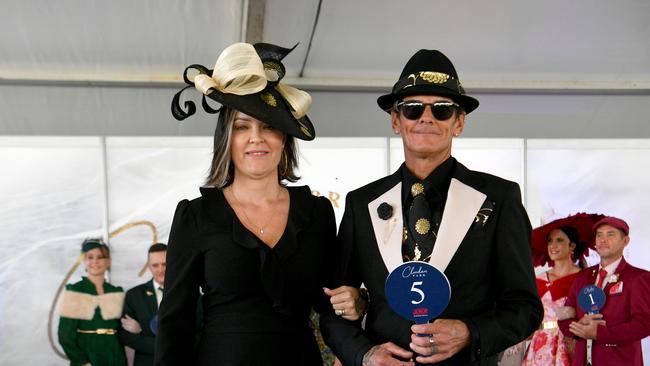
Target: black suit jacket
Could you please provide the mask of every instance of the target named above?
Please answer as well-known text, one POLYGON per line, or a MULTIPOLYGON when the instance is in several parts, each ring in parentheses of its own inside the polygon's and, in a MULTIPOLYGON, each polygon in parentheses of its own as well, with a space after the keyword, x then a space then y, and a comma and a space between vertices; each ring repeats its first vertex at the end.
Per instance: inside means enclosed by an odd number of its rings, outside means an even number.
POLYGON ((134 366, 152 366, 154 361, 155 336, 151 329, 150 324, 151 320, 158 312, 158 307, 153 283, 153 279, 126 292, 123 314, 127 315, 139 322, 142 329, 142 333, 134 334, 129 332, 120 327, 119 332, 119 336, 123 344, 135 349, 134 366))
MULTIPOLYGON (((530 248, 530 223, 522 204, 518 185, 495 176, 469 170, 456 161, 436 242, 430 263, 445 273, 450 282, 452 295, 449 305, 439 318, 460 319, 467 324, 471 333, 471 346, 439 365, 496 365, 497 354, 502 350, 524 339, 536 329, 543 317, 543 309, 536 291, 530 248)), ((353 323, 329 313, 321 316, 321 326, 326 342, 346 365, 361 365, 363 355, 374 345, 391 341, 405 349, 409 349, 411 322, 394 313, 387 303, 384 294, 384 284, 389 271, 402 264, 401 248, 402 222, 401 177, 399 171, 349 193, 338 237, 341 283, 357 287, 363 283, 369 290, 370 298, 364 331, 358 323, 353 323), (377 208, 383 201, 393 206, 393 216, 385 220, 378 217, 377 208)))

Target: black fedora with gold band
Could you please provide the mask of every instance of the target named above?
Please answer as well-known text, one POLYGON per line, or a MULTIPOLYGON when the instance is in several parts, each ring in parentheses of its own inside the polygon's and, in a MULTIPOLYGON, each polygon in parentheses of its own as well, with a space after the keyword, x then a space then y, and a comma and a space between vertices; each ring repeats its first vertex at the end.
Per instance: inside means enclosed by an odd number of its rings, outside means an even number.
POLYGON ((438 95, 448 97, 461 106, 467 114, 478 108, 478 100, 466 94, 452 63, 443 53, 437 50, 429 50, 421 49, 410 58, 403 69, 398 81, 394 85, 391 93, 379 97, 376 101, 382 110, 390 112, 394 106, 395 102, 409 95, 438 95))
POLYGON ((196 113, 195 103, 187 100, 182 108, 179 95, 185 90, 194 87, 203 94, 202 101, 203 109, 209 113, 218 113, 221 108, 215 110, 206 102, 206 96, 224 106, 240 111, 274 127, 287 134, 303 140, 313 140, 315 136, 314 128, 307 114, 311 106, 311 96, 306 92, 282 83, 281 79, 286 75, 282 59, 296 47, 289 49, 266 43, 257 43, 253 45, 246 43, 235 43, 226 48, 219 56, 213 70, 198 64, 188 65, 183 74, 183 79, 188 86, 179 91, 173 98, 171 108, 173 116, 180 121, 196 113))

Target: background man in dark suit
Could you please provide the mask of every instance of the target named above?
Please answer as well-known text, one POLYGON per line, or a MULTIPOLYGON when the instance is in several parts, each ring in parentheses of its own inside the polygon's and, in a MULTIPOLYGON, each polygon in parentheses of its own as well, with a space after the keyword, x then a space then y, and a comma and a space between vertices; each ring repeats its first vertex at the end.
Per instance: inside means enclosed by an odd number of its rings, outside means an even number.
POLYGON ((151 324, 152 320, 158 313, 158 307, 163 296, 163 288, 166 266, 166 258, 167 244, 157 243, 149 247, 148 254, 148 269, 152 275, 152 279, 127 291, 125 299, 122 327, 119 331, 119 336, 124 345, 131 347, 135 350, 134 361, 134 366, 153 366, 155 337, 151 324))
POLYGON ((650 334, 650 272, 628 264, 623 257, 623 251, 629 242, 629 225, 624 221, 614 217, 605 217, 594 225, 596 238, 595 247, 601 259, 600 264, 583 270, 574 281, 566 305, 576 308, 578 322, 570 323, 570 331, 579 337, 577 341, 572 365, 586 365, 586 349, 587 339, 593 339, 592 354, 592 366, 627 365, 634 366, 643 365, 641 340, 650 334), (577 304, 577 297, 583 287, 595 284, 603 289, 606 295, 606 302, 599 314, 587 315, 577 304))
POLYGON ((530 251, 530 223, 521 201, 519 185, 488 174, 468 170, 451 156, 452 137, 462 134, 466 115, 478 106, 478 100, 465 94, 451 61, 439 51, 420 50, 407 63, 391 93, 378 98, 379 107, 390 113, 393 132, 402 136, 405 162, 395 173, 349 193, 339 232, 341 282, 346 285, 367 287, 369 294, 368 310, 364 329, 358 324, 330 314, 322 316, 321 325, 326 341, 345 365, 412 365, 411 358, 420 363, 439 363, 443 365, 496 365, 497 353, 529 336, 540 324, 543 312, 536 290, 530 251), (432 323, 417 325, 399 316, 387 305, 383 286, 389 272, 404 262, 413 260, 426 261, 445 273, 451 284, 451 300, 446 310, 432 323))

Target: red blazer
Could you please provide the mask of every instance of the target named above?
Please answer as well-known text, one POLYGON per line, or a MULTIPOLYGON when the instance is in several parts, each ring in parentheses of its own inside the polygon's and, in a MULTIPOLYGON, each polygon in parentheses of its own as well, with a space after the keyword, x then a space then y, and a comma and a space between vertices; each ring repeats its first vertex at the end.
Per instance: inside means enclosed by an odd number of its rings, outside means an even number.
MULTIPOLYGON (((593 343, 592 356, 593 366, 643 365, 641 340, 650 334, 650 272, 631 266, 623 258, 614 273, 618 275, 618 281, 608 283, 604 289, 606 296, 606 303, 601 312, 607 325, 598 326, 596 339, 593 343)), ((598 266, 593 266, 582 271, 574 281, 567 300, 567 305, 575 307, 577 319, 581 319, 585 313, 577 304, 577 295, 584 286, 595 283, 598 270, 598 266)), ((578 338, 573 358, 572 365, 583 366, 586 362, 586 340, 578 338)))

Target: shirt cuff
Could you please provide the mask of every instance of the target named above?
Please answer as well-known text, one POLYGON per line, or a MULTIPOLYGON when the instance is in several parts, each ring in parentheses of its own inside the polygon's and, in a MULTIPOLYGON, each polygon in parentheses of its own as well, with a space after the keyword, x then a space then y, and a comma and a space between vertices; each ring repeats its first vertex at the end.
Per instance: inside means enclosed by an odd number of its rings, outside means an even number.
POLYGON ((372 344, 362 348, 357 354, 355 361, 355 365, 358 366, 363 366, 363 358, 365 355, 373 346, 372 344))
POLYGON ((481 346, 480 333, 478 328, 474 322, 470 319, 460 319, 465 323, 469 330, 470 334, 470 359, 472 363, 477 362, 481 357, 481 346))

